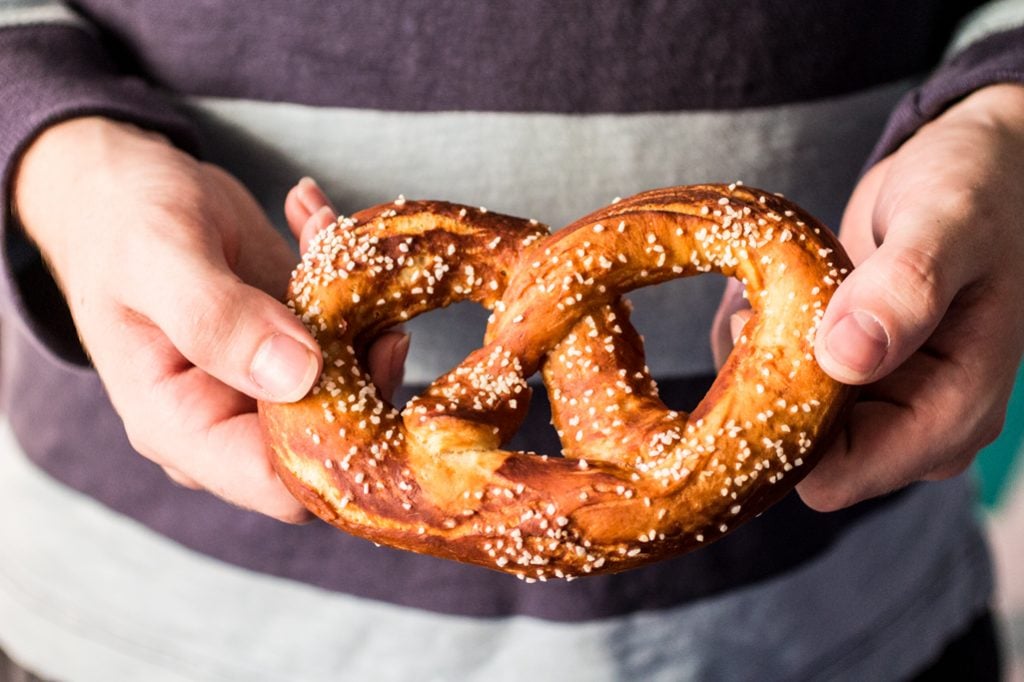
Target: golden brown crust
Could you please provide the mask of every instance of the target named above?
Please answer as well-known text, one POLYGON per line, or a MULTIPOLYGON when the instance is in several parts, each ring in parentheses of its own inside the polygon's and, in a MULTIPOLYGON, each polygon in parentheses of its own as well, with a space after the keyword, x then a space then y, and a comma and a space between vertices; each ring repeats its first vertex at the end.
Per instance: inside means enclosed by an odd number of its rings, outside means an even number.
POLYGON ((852 266, 832 234, 795 205, 769 193, 738 186, 703 185, 650 191, 606 207, 551 235, 540 224, 449 203, 400 201, 358 213, 318 235, 293 277, 289 301, 325 350, 325 369, 318 384, 304 400, 288 405, 260 403, 260 414, 280 476, 295 496, 322 518, 344 530, 380 543, 499 569, 530 580, 620 571, 683 552, 720 537, 782 498, 816 462, 852 391, 827 376, 813 358, 813 337, 831 295, 852 266), (755 312, 707 396, 690 415, 669 410, 660 400, 620 294, 638 287, 711 270, 743 280, 755 312), (483 346, 399 411, 380 397, 362 363, 368 343, 382 330, 422 312, 468 298, 493 310, 483 346), (525 377, 542 370, 565 457, 499 450, 522 421, 530 398, 525 377))

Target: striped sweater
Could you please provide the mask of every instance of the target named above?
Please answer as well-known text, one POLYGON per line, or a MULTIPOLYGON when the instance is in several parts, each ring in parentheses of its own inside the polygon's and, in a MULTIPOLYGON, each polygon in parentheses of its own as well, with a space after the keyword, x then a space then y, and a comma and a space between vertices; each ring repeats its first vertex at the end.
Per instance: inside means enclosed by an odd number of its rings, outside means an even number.
MULTIPOLYGON (((619 196, 661 185, 738 180, 787 194, 834 227, 859 173, 960 97, 991 82, 1024 80, 1024 3, 925 0, 698 2, 388 0, 353 2, 86 0, 75 2, 0 1, 0 160, 6 189, 19 154, 42 128, 71 116, 101 114, 161 131, 176 144, 238 175, 283 230, 283 194, 303 173, 315 176, 343 213, 403 195, 459 201, 561 225, 619 196)), ((209 495, 173 486, 157 467, 133 452, 95 372, 89 367, 58 289, 11 216, 5 195, 0 394, 6 419, 0 451, 0 646, 43 674, 64 679, 214 680, 429 679, 900 679, 924 664, 986 605, 992 583, 966 480, 922 485, 833 514, 814 514, 794 495, 729 537, 691 555, 620 575, 532 586, 487 570, 381 548, 318 524, 294 528, 232 507, 209 495)), ((706 338, 723 283, 710 275, 644 289, 630 297, 663 398, 671 407, 691 408, 709 384, 714 370, 706 338)), ((409 394, 460 361, 482 336, 485 312, 458 304, 411 321, 413 344, 406 376, 409 394)), ((512 448, 558 452, 541 391, 512 448)))

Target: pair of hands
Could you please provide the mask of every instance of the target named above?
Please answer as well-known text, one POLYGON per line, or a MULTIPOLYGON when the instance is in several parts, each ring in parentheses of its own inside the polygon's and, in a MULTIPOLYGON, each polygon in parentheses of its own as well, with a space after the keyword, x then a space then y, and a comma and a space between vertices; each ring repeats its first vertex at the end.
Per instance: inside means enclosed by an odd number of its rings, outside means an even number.
MULTIPOLYGON (((275 297, 284 291, 296 257, 240 183, 220 168, 191 159, 157 135, 101 118, 80 118, 49 127, 26 151, 15 177, 14 199, 21 224, 43 253, 65 293, 80 336, 125 424, 132 445, 184 486, 207 489, 231 502, 294 523, 309 514, 284 488, 270 466, 255 412, 255 399, 290 401, 302 397, 315 382, 323 361, 314 339, 275 297)), ((844 215, 840 236, 858 268, 840 287, 823 320, 816 348, 818 362, 837 380, 866 386, 841 437, 798 489, 805 502, 818 510, 835 510, 920 480, 948 477, 964 470, 981 447, 998 435, 1024 344, 1024 301, 1016 293, 1014 270, 1024 253, 1024 88, 1001 84, 980 90, 945 112, 867 174, 857 186, 844 215)), ((288 224, 304 250, 310 236, 335 218, 326 196, 308 179, 291 190, 284 205, 288 224)), ((376 383, 388 394, 400 383, 408 338, 389 332, 371 348, 370 367, 376 383)), ((745 317, 739 286, 729 286, 711 333, 716 356, 723 359, 745 317)))

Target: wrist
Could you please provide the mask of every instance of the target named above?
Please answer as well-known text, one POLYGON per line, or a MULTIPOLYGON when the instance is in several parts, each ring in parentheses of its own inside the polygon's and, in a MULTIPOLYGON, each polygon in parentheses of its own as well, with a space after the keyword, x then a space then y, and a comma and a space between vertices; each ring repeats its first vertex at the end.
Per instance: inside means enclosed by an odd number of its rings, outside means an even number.
POLYGON ((1024 135, 1024 85, 1013 83, 1000 83, 984 87, 973 92, 952 106, 936 120, 943 121, 970 123, 1017 134, 1024 135))

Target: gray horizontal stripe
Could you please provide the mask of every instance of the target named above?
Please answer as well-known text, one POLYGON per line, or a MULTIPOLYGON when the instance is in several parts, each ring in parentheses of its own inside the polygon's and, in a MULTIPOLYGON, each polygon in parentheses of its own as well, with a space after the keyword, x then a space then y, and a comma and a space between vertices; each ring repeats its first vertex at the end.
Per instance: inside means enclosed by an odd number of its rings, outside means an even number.
POLYGON ((970 45, 995 33, 1016 28, 1024 25, 1024 0, 993 0, 972 12, 959 25, 948 49, 945 58, 950 59, 970 45))
MULTIPOLYGON (((611 201, 649 188, 679 184, 738 180, 792 197, 832 226, 837 225, 845 200, 891 109, 909 84, 900 82, 856 95, 802 104, 721 112, 577 115, 461 112, 414 113, 307 107, 293 104, 205 98, 192 101, 209 158, 233 170, 263 199, 270 215, 281 221, 281 207, 287 188, 305 173, 317 177, 341 211, 349 212, 397 197, 446 199, 562 225, 611 201)), ((658 376, 694 375, 712 367, 706 340, 722 280, 709 276, 667 284, 633 293, 635 325, 646 335, 650 365, 658 376)), ((413 345, 406 379, 425 384, 459 362, 481 340, 485 315, 467 305, 412 321, 413 345)))
POLYGON ((0 28, 44 23, 49 24, 59 23, 86 27, 86 23, 63 3, 59 2, 35 2, 31 0, 6 0, 0 3, 0 28))
POLYGON ((196 555, 50 480, 24 460, 6 425, 0 431, 0 547, 0 646, 44 675, 67 680, 267 680, 406 679, 445 680, 584 679, 588 680, 771 679, 885 680, 901 678, 936 653, 942 640, 963 626, 984 606, 990 588, 982 544, 973 525, 970 498, 963 480, 923 486, 902 499, 897 513, 865 516, 827 553, 790 574, 685 607, 568 625, 522 617, 486 620, 431 614, 333 593, 239 569, 196 555))

